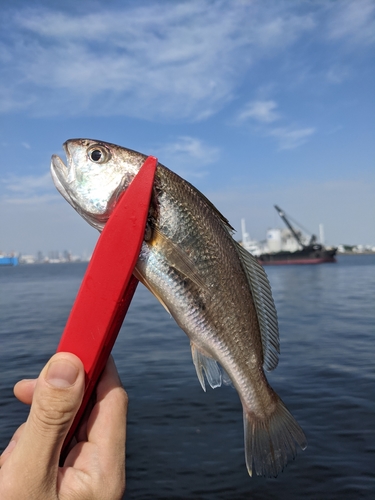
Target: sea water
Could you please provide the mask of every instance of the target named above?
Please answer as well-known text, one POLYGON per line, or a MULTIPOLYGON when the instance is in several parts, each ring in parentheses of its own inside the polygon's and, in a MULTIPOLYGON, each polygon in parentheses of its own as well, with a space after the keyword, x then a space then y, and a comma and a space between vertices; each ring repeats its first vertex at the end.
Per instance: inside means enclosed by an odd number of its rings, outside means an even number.
MULTIPOLYGON (((113 351, 122 381, 129 395, 126 499, 205 499, 213 500, 290 499, 374 499, 375 435, 375 387, 374 350, 375 316, 375 255, 340 256, 336 265, 266 267, 272 287, 279 318, 281 349, 279 367, 267 375, 270 382, 303 428, 310 444, 277 478, 248 477, 244 460, 242 410, 236 391, 231 387, 202 391, 191 360, 189 341, 173 320, 147 290, 139 286, 113 351)), ((0 449, 4 448, 14 431, 26 418, 28 408, 15 400, 11 389, 17 380, 36 376, 56 347, 86 268, 82 263, 0 267, 0 449)))

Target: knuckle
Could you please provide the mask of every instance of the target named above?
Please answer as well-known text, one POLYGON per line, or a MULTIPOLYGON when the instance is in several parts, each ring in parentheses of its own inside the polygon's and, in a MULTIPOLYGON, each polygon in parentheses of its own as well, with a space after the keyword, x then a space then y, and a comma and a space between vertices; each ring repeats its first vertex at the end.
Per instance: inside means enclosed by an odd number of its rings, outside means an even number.
POLYGON ((59 426, 70 421, 72 416, 73 410, 71 401, 63 394, 56 395, 54 394, 47 398, 41 398, 36 406, 35 411, 37 419, 43 424, 50 426, 59 426))

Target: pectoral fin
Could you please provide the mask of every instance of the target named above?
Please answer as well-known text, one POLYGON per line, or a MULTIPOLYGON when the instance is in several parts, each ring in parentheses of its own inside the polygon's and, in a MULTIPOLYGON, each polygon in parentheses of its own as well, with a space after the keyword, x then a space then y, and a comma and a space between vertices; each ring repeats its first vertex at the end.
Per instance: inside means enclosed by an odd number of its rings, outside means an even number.
POLYGON ((171 314, 167 306, 163 300, 157 292, 152 286, 146 278, 138 272, 136 268, 135 268, 133 272, 135 277, 155 296, 160 303, 170 315, 172 315, 171 314))
POLYGON ((160 247, 161 251, 171 267, 177 270, 182 275, 186 277, 194 283, 202 291, 207 295, 210 293, 206 284, 201 277, 197 268, 194 263, 185 252, 162 233, 156 225, 152 225, 152 230, 155 236, 148 244, 150 244, 156 247, 160 247))

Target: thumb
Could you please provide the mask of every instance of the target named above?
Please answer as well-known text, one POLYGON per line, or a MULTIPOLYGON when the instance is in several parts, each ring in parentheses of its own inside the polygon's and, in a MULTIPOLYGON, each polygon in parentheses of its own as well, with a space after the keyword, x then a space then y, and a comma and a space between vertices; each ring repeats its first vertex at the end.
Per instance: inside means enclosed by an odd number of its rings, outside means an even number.
POLYGON ((45 485, 49 483, 55 487, 60 453, 66 435, 80 406, 84 394, 85 376, 83 365, 79 358, 69 353, 59 353, 54 355, 43 369, 36 384, 29 416, 17 445, 13 452, 13 458, 20 467, 26 467, 28 472, 45 485))

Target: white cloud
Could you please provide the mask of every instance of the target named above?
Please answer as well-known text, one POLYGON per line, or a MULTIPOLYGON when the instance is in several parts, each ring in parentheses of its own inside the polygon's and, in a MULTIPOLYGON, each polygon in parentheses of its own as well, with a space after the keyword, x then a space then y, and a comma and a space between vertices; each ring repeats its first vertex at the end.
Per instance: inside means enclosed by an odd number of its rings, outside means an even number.
POLYGON ((294 149, 306 142, 309 137, 315 133, 315 128, 312 127, 306 128, 278 127, 280 128, 275 128, 269 131, 268 135, 272 136, 278 139, 279 143, 279 148, 283 150, 294 149))
POLYGON ((275 111, 278 106, 276 102, 272 100, 260 100, 247 103, 244 108, 240 113, 238 117, 238 121, 244 121, 250 118, 263 123, 270 123, 275 121, 279 119, 280 115, 275 111))
POLYGON ((328 71, 326 76, 329 83, 336 84, 340 84, 344 81, 349 77, 350 73, 347 67, 345 66, 335 64, 328 71))
POLYGON ((314 28, 313 14, 295 14, 275 3, 265 10, 261 2, 234 1, 229 4, 220 0, 193 0, 188 2, 151 3, 119 9, 98 10, 97 6, 85 14, 32 8, 21 10, 12 16, 4 16, 1 38, 5 41, 0 46, 0 57, 4 70, 2 76, 4 86, 0 91, 0 111, 5 112, 17 107, 22 107, 38 114, 66 114, 111 115, 116 114, 149 118, 200 119, 215 113, 229 100, 253 63, 265 57, 272 57, 295 42, 304 33, 314 28))
MULTIPOLYGON (((11 78, 10 74, 7 79, 6 71, 4 71, 2 66, 0 63, 0 67, 2 70, 2 81, 0 84, 0 113, 7 113, 16 111, 21 111, 25 109, 30 109, 35 104, 36 98, 32 97, 25 91, 17 89, 17 83, 19 86, 19 82, 13 81, 13 84, 11 78)), ((13 69, 9 72, 12 73, 13 69)), ((12 67, 12 64, 8 65, 12 67)))
POLYGON ((30 175, 26 176, 8 176, 1 179, 0 188, 0 200, 5 203, 18 204, 26 204, 31 202, 35 203, 44 202, 57 199, 58 197, 57 192, 54 186, 49 172, 39 176, 30 175))
POLYGON ((237 115, 236 123, 241 124, 250 120, 256 122, 258 126, 254 128, 249 128, 249 133, 254 133, 266 137, 273 137, 277 139, 279 145, 279 149, 283 150, 290 149, 294 149, 305 143, 315 132, 315 127, 297 128, 288 124, 286 117, 282 117, 280 113, 276 112, 278 105, 274 100, 257 100, 247 103, 242 111, 237 115), (272 123, 281 120, 287 124, 275 128, 272 123))
POLYGON ((161 162, 170 167, 175 171, 187 179, 201 177, 207 175, 207 170, 201 168, 215 162, 219 159, 220 149, 208 145, 199 139, 188 136, 181 136, 176 141, 168 143, 155 149, 161 162))
POLYGON ((345 0, 331 5, 332 16, 328 25, 328 36, 334 40, 345 39, 349 42, 351 46, 355 43, 367 45, 375 43, 375 4, 373 0, 345 0))
POLYGON ((196 161, 201 165, 208 164, 217 161, 219 154, 219 148, 209 146, 205 144, 199 139, 187 136, 182 136, 175 142, 167 144, 160 150, 167 155, 187 155, 188 159, 196 161))

